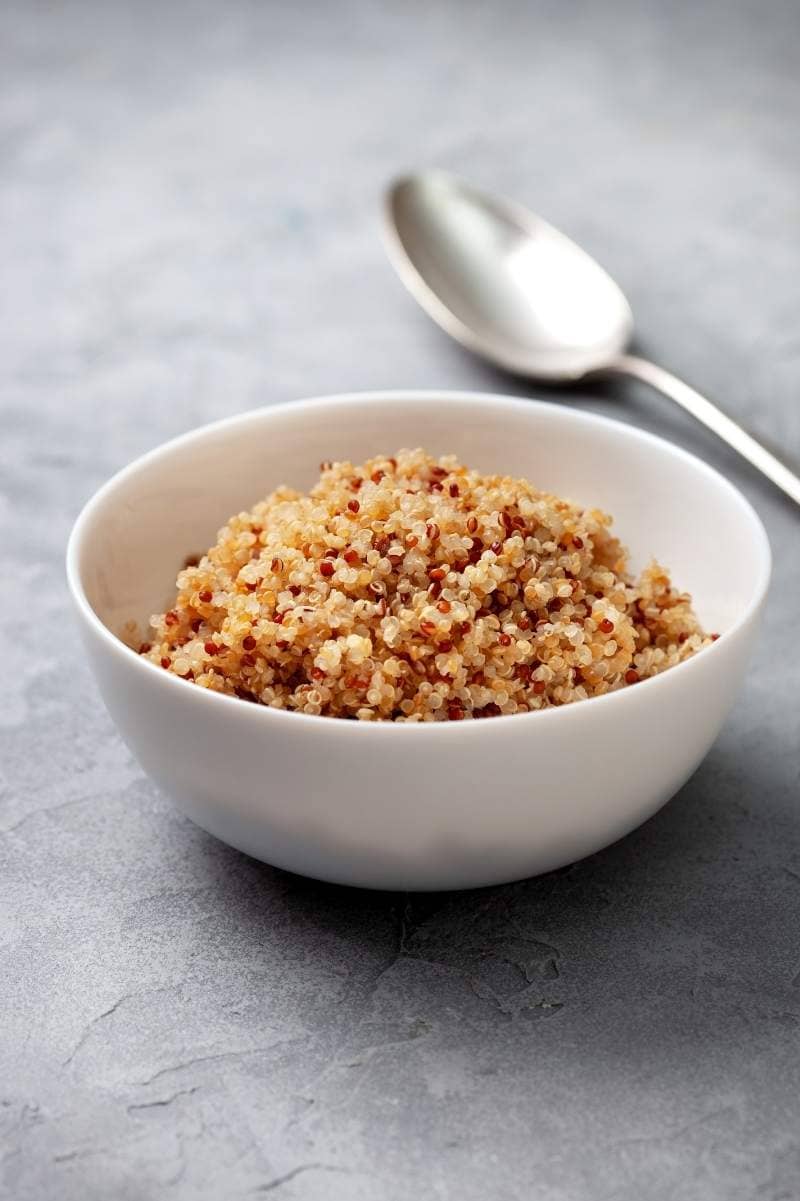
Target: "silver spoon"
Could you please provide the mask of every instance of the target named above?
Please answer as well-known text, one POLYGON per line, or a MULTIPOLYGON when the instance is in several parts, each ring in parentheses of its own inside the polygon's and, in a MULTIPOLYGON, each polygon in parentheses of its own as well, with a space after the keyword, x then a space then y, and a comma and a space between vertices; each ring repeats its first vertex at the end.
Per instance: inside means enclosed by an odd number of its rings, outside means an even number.
POLYGON ((705 397, 661 367, 624 351, 634 330, 631 308, 621 290, 593 259, 554 228, 517 203, 481 193, 452 175, 432 170, 397 180, 386 194, 387 245, 392 261, 411 293, 438 324, 464 346, 509 371, 552 383, 583 380, 595 374, 622 374, 644 381, 686 409, 800 504, 800 478, 705 397))

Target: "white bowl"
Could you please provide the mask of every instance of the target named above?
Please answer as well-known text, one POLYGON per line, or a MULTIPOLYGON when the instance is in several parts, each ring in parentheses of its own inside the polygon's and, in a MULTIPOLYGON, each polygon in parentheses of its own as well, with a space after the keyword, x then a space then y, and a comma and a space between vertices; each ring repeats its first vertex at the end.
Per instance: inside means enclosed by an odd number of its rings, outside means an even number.
POLYGON ((610 844, 650 816, 686 781, 708 751, 736 695, 751 649, 770 574, 770 551, 764 528, 746 500, 714 470, 671 444, 624 425, 562 406, 478 394, 393 392, 344 396, 271 407, 202 428, 150 452, 114 477, 89 502, 74 525, 67 556, 68 577, 88 656, 110 713, 145 770, 188 816, 211 833, 259 859, 319 879, 379 888, 440 889, 493 884, 554 869, 610 844), (132 618, 142 624, 171 602, 176 574, 187 555, 209 547, 223 522, 283 482, 304 489, 316 478, 321 459, 361 459, 417 444, 436 454, 453 453, 480 470, 528 477, 542 488, 610 512, 637 568, 654 556, 670 568, 678 585, 692 592, 700 619, 721 638, 688 661, 637 686, 561 708, 485 721, 426 724, 362 723, 268 709, 210 692, 164 672, 129 649, 117 636, 132 618))

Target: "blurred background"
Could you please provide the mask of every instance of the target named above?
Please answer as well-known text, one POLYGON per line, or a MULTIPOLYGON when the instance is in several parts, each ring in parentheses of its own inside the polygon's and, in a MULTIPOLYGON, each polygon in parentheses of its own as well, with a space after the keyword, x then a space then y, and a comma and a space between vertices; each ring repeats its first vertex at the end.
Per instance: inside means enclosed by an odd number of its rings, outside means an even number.
MULTIPOLYGON (((4 396, 19 423, 52 415, 51 435, 62 451, 80 426, 76 410, 93 414, 85 471, 94 480, 159 439, 193 424, 269 401, 352 388, 448 385, 520 389, 490 375, 444 340, 414 308, 390 272, 379 241, 379 195, 390 176, 410 168, 438 165, 524 201, 597 255, 630 296, 646 350, 781 443, 800 442, 796 388, 800 349, 796 321, 800 250, 798 234, 798 9, 794 1, 744 4, 721 0, 598 4, 463 0, 247 2, 4 3, 0 38, 3 305, 0 351, 4 396)), ((740 472, 732 456, 654 395, 612 409, 651 425, 740 472)))
POLYGON ((380 242, 382 188, 399 171, 437 165, 521 200, 582 244, 621 282, 637 315, 640 347, 795 457, 800 453, 800 82, 800 9, 795 0, 615 0, 611 3, 444 0, 172 0, 5 0, 0 9, 0 566, 7 600, 0 723, 0 962, 5 1016, 0 1034, 0 1195, 28 1199, 274 1196, 395 1201, 421 1196, 472 1201, 788 1201, 798 1195, 798 988, 797 649, 788 639, 800 590, 797 512, 727 449, 666 401, 632 384, 549 395, 642 425, 702 455, 744 490, 765 520, 778 555, 759 668, 713 753, 672 805, 620 845, 558 876, 455 898, 406 899, 323 888, 249 861, 185 823, 141 775, 103 710, 73 635, 62 577, 63 547, 76 512, 99 483, 138 454, 189 427, 262 404, 348 389, 451 386, 534 394, 542 390, 489 370, 448 341, 414 305, 390 269, 380 242), (530 988, 552 1000, 551 1017, 526 1006, 530 988))

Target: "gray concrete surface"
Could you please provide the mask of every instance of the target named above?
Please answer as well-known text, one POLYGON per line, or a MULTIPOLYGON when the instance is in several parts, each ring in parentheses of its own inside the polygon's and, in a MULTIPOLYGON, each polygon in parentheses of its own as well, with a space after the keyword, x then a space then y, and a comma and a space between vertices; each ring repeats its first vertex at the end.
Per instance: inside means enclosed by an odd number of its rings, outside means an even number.
POLYGON ((776 553, 775 579, 759 657, 722 737, 692 781, 657 818, 615 847, 556 875, 482 893, 409 898, 347 891, 294 878, 235 853, 182 820, 141 774, 106 717, 75 642, 62 575, 63 546, 75 512, 101 480, 145 449, 198 423, 274 400, 352 388, 447 385, 526 391, 471 361, 427 323, 396 283, 378 245, 377 193, 387 176, 413 164, 442 164, 523 198, 596 252, 632 295, 646 349, 716 397, 760 432, 800 454, 798 283, 800 279, 800 11, 794 3, 405 3, 19 3, 0 11, 0 570, 5 597, 0 712, 0 1192, 14 1201, 272 1197, 295 1201, 789 1201, 800 1196, 800 837, 796 623, 800 590, 800 516, 689 420, 636 387, 569 399, 649 428, 702 454, 744 489, 767 523, 776 553))

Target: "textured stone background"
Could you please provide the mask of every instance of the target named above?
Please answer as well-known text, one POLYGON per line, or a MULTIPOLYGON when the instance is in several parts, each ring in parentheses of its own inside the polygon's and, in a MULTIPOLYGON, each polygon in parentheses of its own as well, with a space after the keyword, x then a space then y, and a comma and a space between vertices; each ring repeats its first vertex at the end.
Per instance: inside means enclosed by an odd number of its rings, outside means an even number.
POLYGON ((800 11, 795 3, 675 3, 327 3, 5 3, 0 14, 0 571, 5 595, 0 712, 0 1191, 16 1201, 275 1196, 323 1201, 789 1201, 800 1196, 800 810, 798 806, 798 655, 790 640, 800 586, 800 515, 667 403, 635 387, 570 400, 645 426, 702 454, 743 487, 767 522, 778 560, 760 657, 723 735, 693 780, 659 816, 616 847, 556 875, 486 892, 409 899, 320 886, 252 862, 190 826, 152 789, 115 734, 86 672, 70 622, 61 564, 73 516, 98 483, 137 454, 190 426, 272 400, 359 387, 455 385, 525 391, 466 357, 418 313, 395 280, 379 248, 377 195, 388 176, 412 164, 442 164, 522 198, 594 250, 631 293, 645 349, 705 389, 758 430, 800 453, 798 282, 800 278, 800 11))

